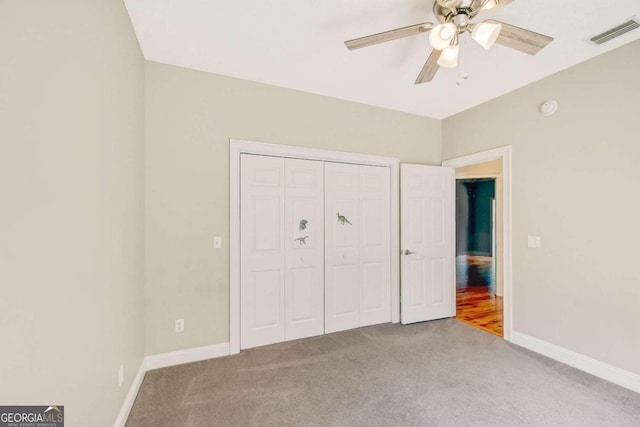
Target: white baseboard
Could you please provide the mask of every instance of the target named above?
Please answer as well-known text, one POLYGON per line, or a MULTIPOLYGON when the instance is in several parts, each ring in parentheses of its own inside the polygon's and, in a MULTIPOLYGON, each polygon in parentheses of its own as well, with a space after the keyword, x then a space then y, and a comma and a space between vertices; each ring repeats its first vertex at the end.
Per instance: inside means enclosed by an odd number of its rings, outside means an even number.
POLYGON ((541 354, 558 361, 608 381, 631 390, 640 394, 640 375, 616 367, 597 360, 593 359, 581 354, 513 330, 511 338, 512 343, 541 354))
POLYGON ((215 358, 226 356, 230 355, 230 347, 228 342, 219 344, 188 349, 148 356, 144 358, 122 406, 113 427, 124 427, 143 381, 146 372, 150 370, 215 358))
POLYGON ((145 359, 146 371, 171 366, 225 356, 230 355, 230 350, 229 343, 222 343, 219 344, 194 348, 148 356, 145 359))
POLYGON ((145 360, 143 359, 136 375, 133 380, 133 381, 114 424, 114 427, 124 427, 128 418, 128 417, 143 381, 146 372, 145 365, 145 360))

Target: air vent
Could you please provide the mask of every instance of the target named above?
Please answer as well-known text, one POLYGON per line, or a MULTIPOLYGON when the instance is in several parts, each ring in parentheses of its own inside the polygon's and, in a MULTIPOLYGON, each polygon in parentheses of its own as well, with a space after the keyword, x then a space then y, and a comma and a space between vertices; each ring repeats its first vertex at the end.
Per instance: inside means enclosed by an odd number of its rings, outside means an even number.
POLYGON ((633 17, 633 18, 626 22, 591 38, 590 41, 597 45, 601 45, 625 34, 640 27, 640 21, 637 17, 633 17))

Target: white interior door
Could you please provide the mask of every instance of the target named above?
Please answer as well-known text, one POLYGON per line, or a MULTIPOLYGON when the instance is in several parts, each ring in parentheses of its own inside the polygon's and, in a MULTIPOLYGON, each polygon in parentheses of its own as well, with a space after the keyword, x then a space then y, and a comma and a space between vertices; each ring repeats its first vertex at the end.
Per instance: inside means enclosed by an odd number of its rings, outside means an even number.
POLYGON ((285 175, 285 159, 242 154, 241 160, 241 348, 248 348, 285 341, 285 175))
POLYGON ((285 283, 285 339, 290 340, 324 334, 324 166, 323 162, 307 160, 285 159, 286 184, 285 193, 286 255, 285 266, 286 270, 285 283))
POLYGON ((452 168, 407 164, 401 164, 401 248, 403 252, 401 259, 401 322, 405 324, 456 316, 455 301, 455 172, 452 168))
POLYGON ((391 321, 391 227, 390 168, 241 154, 241 345, 243 349, 391 321))
POLYGON ((325 163, 325 332, 328 333, 391 321, 390 299, 391 291, 390 262, 390 173, 389 168, 335 163, 325 163))

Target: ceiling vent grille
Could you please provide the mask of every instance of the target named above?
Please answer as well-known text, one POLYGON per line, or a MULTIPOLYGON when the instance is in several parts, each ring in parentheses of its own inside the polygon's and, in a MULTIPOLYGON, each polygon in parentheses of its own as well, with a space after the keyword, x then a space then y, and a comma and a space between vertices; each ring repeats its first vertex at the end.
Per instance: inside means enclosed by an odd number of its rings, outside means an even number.
POLYGON ((597 45, 601 45, 612 40, 621 36, 640 27, 640 21, 637 17, 633 17, 633 18, 626 22, 608 30, 602 33, 591 38, 590 40, 593 44, 597 45))

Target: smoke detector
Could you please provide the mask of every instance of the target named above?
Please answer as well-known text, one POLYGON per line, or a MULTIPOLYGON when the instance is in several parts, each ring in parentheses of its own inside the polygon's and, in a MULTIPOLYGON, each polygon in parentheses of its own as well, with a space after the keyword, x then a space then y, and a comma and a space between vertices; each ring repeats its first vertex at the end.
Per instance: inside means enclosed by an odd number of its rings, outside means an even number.
POLYGON ((553 116, 551 115, 555 114, 558 108, 558 102, 554 100, 550 100, 545 102, 540 106, 540 110, 543 116, 546 117, 553 116))

